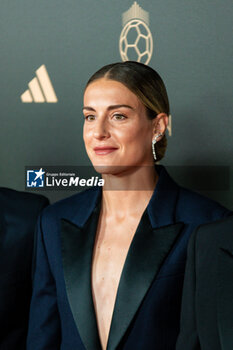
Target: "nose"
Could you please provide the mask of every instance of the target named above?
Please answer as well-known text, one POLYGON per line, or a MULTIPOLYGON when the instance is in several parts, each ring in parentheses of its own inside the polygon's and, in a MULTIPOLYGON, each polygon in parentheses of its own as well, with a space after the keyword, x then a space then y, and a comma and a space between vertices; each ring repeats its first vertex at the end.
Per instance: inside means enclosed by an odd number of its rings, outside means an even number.
POLYGON ((95 123, 94 133, 93 136, 98 139, 104 139, 109 137, 110 135, 108 128, 108 124, 106 120, 99 117, 95 123))

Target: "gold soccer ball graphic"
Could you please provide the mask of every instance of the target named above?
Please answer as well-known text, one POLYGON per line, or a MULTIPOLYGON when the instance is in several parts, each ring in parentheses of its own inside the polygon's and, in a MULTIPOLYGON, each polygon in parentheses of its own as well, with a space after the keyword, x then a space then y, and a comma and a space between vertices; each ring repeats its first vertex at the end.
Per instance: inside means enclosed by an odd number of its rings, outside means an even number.
POLYGON ((152 35, 149 28, 143 21, 138 19, 135 19, 130 21, 126 24, 122 30, 120 37, 119 44, 119 49, 122 60, 125 61, 131 60, 143 63, 148 64, 151 58, 153 50, 153 42, 152 35))

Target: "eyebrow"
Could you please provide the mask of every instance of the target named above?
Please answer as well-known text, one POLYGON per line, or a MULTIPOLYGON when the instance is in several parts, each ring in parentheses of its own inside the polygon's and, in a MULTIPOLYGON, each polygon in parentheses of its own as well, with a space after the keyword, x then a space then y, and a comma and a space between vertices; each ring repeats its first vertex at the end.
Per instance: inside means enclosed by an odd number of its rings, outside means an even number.
MULTIPOLYGON (((128 108, 134 110, 134 108, 132 106, 124 104, 117 104, 119 105, 114 105, 108 106, 107 110, 111 110, 119 108, 128 108)), ((91 107, 87 106, 85 106, 84 105, 83 110, 95 111, 95 109, 91 107)))

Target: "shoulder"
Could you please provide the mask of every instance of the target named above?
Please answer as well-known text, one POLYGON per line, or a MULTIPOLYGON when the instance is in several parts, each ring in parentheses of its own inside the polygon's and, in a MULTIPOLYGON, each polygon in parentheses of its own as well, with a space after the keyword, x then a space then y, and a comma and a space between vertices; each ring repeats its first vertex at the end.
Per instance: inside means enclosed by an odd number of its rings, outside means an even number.
POLYGON ((73 217, 83 218, 87 216, 87 214, 93 210, 97 199, 99 194, 100 194, 100 190, 94 187, 89 189, 82 191, 71 196, 61 200, 45 208, 42 213, 42 221, 56 221, 62 218, 67 219, 72 221, 73 217))
POLYGON ((24 254, 25 262, 26 260, 32 250, 33 239, 35 227, 38 217, 41 212, 49 203, 48 199, 43 196, 14 190, 7 188, 0 188, 0 230, 1 236, 4 240, 4 253, 1 259, 7 259, 7 256, 10 251, 12 252, 10 261, 15 261, 13 257, 21 256, 24 254))
POLYGON ((196 238, 197 244, 202 244, 205 242, 210 242, 214 240, 212 239, 218 239, 216 240, 223 243, 225 239, 227 240, 229 244, 232 248, 233 250, 233 212, 232 215, 226 218, 217 221, 202 225, 199 226, 196 231, 196 238))
POLYGON ((37 194, 27 193, 29 192, 18 191, 13 189, 0 187, 0 207, 3 212, 7 214, 15 214, 19 216, 31 215, 29 216, 37 215, 43 208, 49 204, 48 199, 44 196, 37 194))
POLYGON ((176 222, 180 221, 186 224, 190 224, 195 227, 201 224, 217 220, 229 215, 230 211, 217 202, 198 193, 180 186, 171 178, 166 169, 162 166, 157 166, 156 169, 159 174, 159 183, 158 181, 159 189, 164 195, 168 204, 171 203, 172 206, 174 206, 175 216, 176 222))
POLYGON ((230 211, 226 208, 217 202, 211 199, 199 194, 195 192, 182 187, 180 187, 178 204, 178 208, 177 210, 178 216, 182 217, 183 221, 187 222, 195 222, 195 220, 197 224, 204 224, 204 223, 218 220, 230 215, 230 211))

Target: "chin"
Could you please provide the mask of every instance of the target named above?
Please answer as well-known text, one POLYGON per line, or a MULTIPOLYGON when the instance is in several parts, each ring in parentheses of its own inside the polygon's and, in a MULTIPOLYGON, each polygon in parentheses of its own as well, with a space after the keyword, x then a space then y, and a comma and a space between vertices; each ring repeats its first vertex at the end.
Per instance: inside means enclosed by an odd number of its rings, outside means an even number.
POLYGON ((103 175, 105 174, 107 175, 122 176, 129 175, 135 171, 139 166, 137 165, 120 165, 108 164, 110 165, 105 164, 103 165, 93 164, 93 166, 95 169, 95 171, 103 175))
POLYGON ((96 164, 94 165, 93 163, 93 166, 96 172, 100 173, 101 174, 107 174, 111 175, 109 174, 115 175, 119 173, 121 168, 121 166, 111 165, 100 165, 96 164))
POLYGON ((106 157, 97 157, 95 156, 90 158, 92 164, 96 172, 102 174, 115 174, 119 173, 121 166, 117 165, 116 161, 111 159, 106 159, 106 157))

